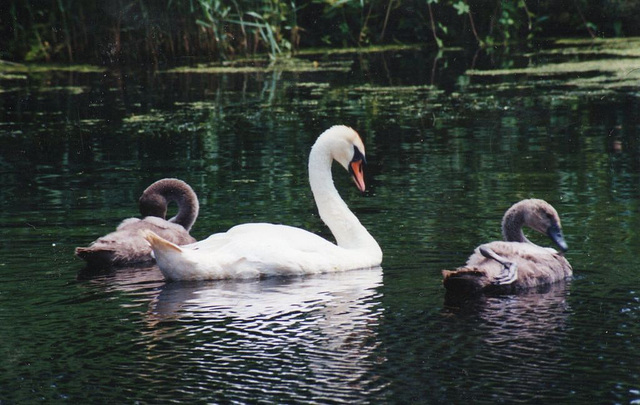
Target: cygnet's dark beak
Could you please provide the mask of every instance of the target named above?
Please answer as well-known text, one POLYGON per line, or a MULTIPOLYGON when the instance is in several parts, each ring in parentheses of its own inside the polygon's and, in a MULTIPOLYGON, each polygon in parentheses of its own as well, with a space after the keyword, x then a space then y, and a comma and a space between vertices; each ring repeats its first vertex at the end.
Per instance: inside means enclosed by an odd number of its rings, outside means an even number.
POLYGON ((547 229, 547 234, 551 240, 552 239, 562 252, 566 252, 568 250, 568 246, 562 234, 560 227, 556 223, 547 229))

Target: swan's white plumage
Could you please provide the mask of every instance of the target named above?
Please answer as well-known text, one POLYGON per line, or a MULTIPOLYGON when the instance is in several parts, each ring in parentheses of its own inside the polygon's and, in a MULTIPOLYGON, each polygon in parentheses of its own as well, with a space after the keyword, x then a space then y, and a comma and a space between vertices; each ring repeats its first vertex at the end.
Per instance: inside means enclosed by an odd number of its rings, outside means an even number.
POLYGON ((334 126, 322 134, 313 146, 309 159, 309 179, 316 203, 321 217, 336 238, 337 244, 332 243, 319 236, 299 228, 289 226, 264 223, 252 223, 235 226, 226 232, 212 235, 208 238, 190 245, 179 247, 163 240, 150 232, 146 232, 145 236, 151 245, 158 264, 166 279, 173 280, 203 280, 207 279, 252 278, 277 275, 297 275, 341 271, 379 266, 382 260, 382 251, 377 243, 343 201, 336 190, 331 177, 331 163, 335 158, 345 169, 355 163, 356 172, 353 176, 359 188, 364 190, 364 181, 360 170, 359 153, 364 157, 364 145, 355 131, 345 126, 334 126))

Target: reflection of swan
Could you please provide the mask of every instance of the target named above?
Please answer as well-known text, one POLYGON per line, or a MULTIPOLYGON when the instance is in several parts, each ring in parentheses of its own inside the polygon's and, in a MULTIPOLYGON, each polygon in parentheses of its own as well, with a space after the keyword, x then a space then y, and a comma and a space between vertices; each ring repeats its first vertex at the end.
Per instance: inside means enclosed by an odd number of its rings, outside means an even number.
MULTIPOLYGON (((204 315, 209 318, 227 319, 234 318, 247 320, 258 318, 268 319, 272 317, 292 312, 312 312, 329 304, 339 308, 341 299, 347 297, 349 301, 357 300, 375 294, 375 289, 382 284, 382 268, 377 267, 370 269, 353 271, 346 273, 329 273, 316 275, 312 277, 274 277, 259 281, 255 280, 229 281, 210 283, 169 283, 162 286, 162 290, 152 308, 152 319, 161 320, 191 316, 204 315)), ((347 317, 356 317, 355 313, 347 317)))
POLYGON ((189 185, 179 179, 162 179, 149 186, 143 193, 138 202, 143 219, 131 218, 124 220, 115 231, 100 238, 87 247, 78 247, 75 252, 77 256, 87 261, 89 267, 99 267, 122 266, 152 262, 151 250, 147 243, 139 233, 143 229, 152 230, 166 239, 178 244, 188 244, 196 241, 188 233, 198 216, 199 206, 197 196, 189 185), (175 202, 178 206, 178 214, 169 220, 165 220, 169 202, 175 202))
POLYGON ((566 259, 554 249, 537 246, 526 238, 521 230, 524 225, 549 236, 563 252, 567 250, 567 245, 562 235, 559 216, 554 208, 545 201, 537 199, 528 199, 516 203, 505 213, 502 224, 502 230, 505 241, 496 241, 479 246, 469 258, 466 265, 454 271, 443 270, 444 284, 449 292, 465 294, 491 290, 507 291, 523 289, 553 283, 571 276, 572 268, 566 259))
POLYGON ((164 284, 156 300, 152 301, 145 317, 147 326, 141 330, 152 352, 159 353, 159 347, 171 347, 171 356, 180 356, 180 363, 193 371, 193 379, 185 381, 185 388, 225 386, 225 390, 213 402, 227 402, 231 397, 237 402, 255 402, 255 398, 280 398, 279 402, 296 402, 292 389, 302 392, 314 392, 317 398, 339 398, 344 402, 359 402, 361 392, 354 387, 367 384, 369 378, 385 359, 376 354, 378 343, 377 330, 383 312, 380 289, 384 275, 380 266, 371 269, 297 277, 273 277, 262 280, 227 280, 212 282, 181 282, 164 284))
POLYGON ((252 278, 271 275, 294 275, 341 271, 378 266, 382 259, 382 252, 377 243, 340 197, 332 181, 331 172, 332 160, 336 160, 351 173, 359 189, 364 192, 363 164, 365 160, 364 146, 358 134, 352 129, 345 126, 334 126, 320 135, 312 148, 309 158, 309 181, 321 218, 329 227, 337 241, 337 245, 307 231, 289 226, 259 223, 239 225, 224 233, 215 234, 204 240, 188 246, 178 247, 147 231, 143 232, 151 245, 161 271, 167 280, 192 280, 238 278, 252 278))

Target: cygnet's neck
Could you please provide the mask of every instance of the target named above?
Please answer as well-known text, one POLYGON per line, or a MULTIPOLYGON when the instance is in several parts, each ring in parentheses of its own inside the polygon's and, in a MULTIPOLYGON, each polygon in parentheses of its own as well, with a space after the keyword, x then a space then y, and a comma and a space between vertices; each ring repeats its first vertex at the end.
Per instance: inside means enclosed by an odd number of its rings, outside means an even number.
POLYGON ((376 251, 380 251, 379 245, 348 207, 339 194, 334 185, 331 173, 331 167, 333 159, 331 155, 330 144, 326 139, 320 138, 312 148, 309 158, 309 179, 312 192, 321 218, 331 231, 335 238, 338 246, 348 249, 372 249, 376 251))
MULTIPOLYGON (((195 222, 199 212, 199 207, 198 200, 187 193, 171 194, 176 197, 174 201, 178 204, 178 212, 175 217, 169 219, 169 221, 182 225, 188 232, 195 222)), ((170 201, 171 201, 171 198, 166 198, 170 201)))
POLYGON ((525 214, 521 207, 522 206, 513 206, 505 214, 502 221, 502 232, 505 241, 514 242, 519 242, 532 243, 527 239, 522 230, 525 223, 525 214))
POLYGON ((168 220, 171 222, 182 225, 188 232, 197 219, 199 212, 199 204, 197 196, 190 186, 178 179, 163 179, 151 185, 145 190, 141 199, 146 199, 162 206, 166 213, 166 208, 170 202, 175 202, 178 206, 178 213, 172 218, 168 220))

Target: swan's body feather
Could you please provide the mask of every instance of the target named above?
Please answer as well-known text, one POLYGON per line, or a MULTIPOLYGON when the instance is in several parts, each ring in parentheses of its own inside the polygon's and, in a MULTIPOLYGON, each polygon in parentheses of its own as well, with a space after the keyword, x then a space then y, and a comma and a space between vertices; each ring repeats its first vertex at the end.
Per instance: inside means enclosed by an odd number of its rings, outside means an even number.
POLYGON ((254 223, 235 226, 225 233, 215 234, 197 243, 180 247, 172 246, 157 247, 156 252, 160 249, 166 250, 158 256, 158 265, 165 270, 165 278, 172 280, 186 280, 239 279, 278 276, 313 274, 379 266, 380 261, 377 257, 367 262, 359 259, 353 260, 354 254, 314 234, 292 226, 264 223, 254 223), (177 269, 175 273, 170 269, 177 269))

